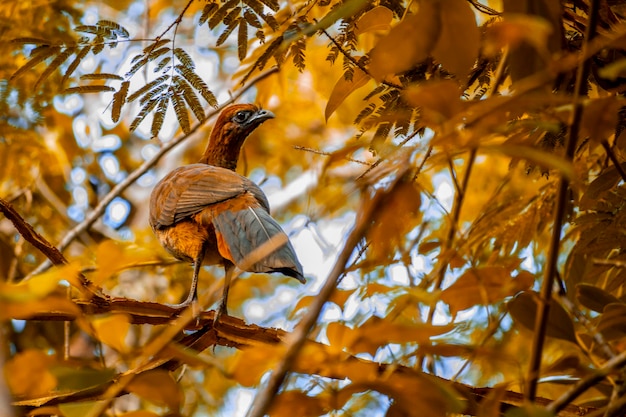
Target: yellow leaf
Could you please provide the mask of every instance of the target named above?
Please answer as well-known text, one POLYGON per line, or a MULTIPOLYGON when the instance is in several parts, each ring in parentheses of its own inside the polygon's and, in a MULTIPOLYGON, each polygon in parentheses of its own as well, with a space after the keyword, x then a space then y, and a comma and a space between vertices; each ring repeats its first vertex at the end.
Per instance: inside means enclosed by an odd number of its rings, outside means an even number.
POLYGON ((328 411, 320 398, 308 396, 304 393, 299 391, 292 390, 281 393, 277 396, 273 402, 269 414, 272 417, 290 417, 294 416, 311 417, 322 415, 328 411))
POLYGON ((111 240, 104 240, 98 247, 96 251, 97 269, 91 278, 96 285, 99 285, 114 274, 119 271, 130 266, 149 261, 153 261, 158 259, 156 255, 150 251, 144 249, 137 246, 111 240))
POLYGON ((126 353, 129 351, 129 347, 125 340, 130 327, 129 318, 123 314, 115 314, 97 318, 96 318, 91 321, 97 339, 121 353, 126 353))
POLYGON ((141 410, 137 411, 134 411, 118 415, 120 416, 118 417, 159 417, 159 414, 154 413, 149 411, 141 410))
POLYGON ((76 278, 79 272, 79 266, 73 263, 57 267, 54 267, 42 274, 36 275, 29 279, 16 284, 12 284, 0 283, 0 300, 8 302, 25 302, 38 300, 50 294, 59 287, 59 282, 65 280, 72 283, 76 283, 76 278))
POLYGON ((502 20, 489 26, 487 30, 487 43, 486 54, 490 56, 497 54, 502 48, 506 46, 514 48, 525 42, 531 45, 543 55, 547 54, 548 39, 553 31, 552 25, 545 19, 536 15, 526 14, 507 13, 502 20))
POLYGON ((473 11, 469 3, 465 0, 442 0, 442 7, 444 12, 440 14, 441 22, 441 31, 436 45, 432 53, 433 57, 447 70, 456 75, 458 80, 462 82, 466 80, 469 72, 477 59, 480 47, 480 34, 476 23, 476 19, 473 11))
POLYGON ((521 271, 515 278, 511 276, 511 271, 507 268, 499 266, 490 266, 479 268, 471 268, 466 271, 449 287, 442 292, 441 299, 448 304, 453 315, 460 311, 464 310, 479 304, 484 305, 499 301, 508 296, 512 296, 521 291, 530 287, 534 281, 533 275, 526 271, 521 271))
POLYGON ((402 72, 408 70, 429 56, 436 44, 441 28, 441 12, 439 3, 431 0, 420 2, 419 10, 416 14, 408 16, 393 28, 385 37, 381 38, 370 54, 370 73, 378 82, 386 76, 402 72))
POLYGON ((350 94, 367 83, 370 77, 359 68, 355 68, 353 75, 351 80, 347 80, 343 75, 336 83, 331 93, 325 109, 325 118, 327 122, 329 118, 350 94))
POLYGON ((134 377, 127 387, 127 390, 159 406, 167 406, 171 410, 178 410, 182 401, 182 394, 176 382, 170 373, 164 370, 155 369, 140 374, 134 377))
POLYGON ((611 135, 615 133, 615 129, 617 125, 619 111, 624 105, 623 100, 619 100, 614 97, 607 97, 588 101, 584 107, 581 125, 581 136, 590 138, 599 142, 603 140, 607 140, 611 135))
POLYGON ((0 305, 0 319, 27 319, 31 318, 35 315, 45 313, 52 313, 67 314, 70 316, 80 316, 81 312, 80 308, 74 303, 65 297, 57 296, 51 296, 40 300, 35 300, 23 302, 5 302, 0 305))
POLYGON ((242 385, 250 387, 258 384, 262 376, 268 371, 272 369, 285 352, 285 344, 279 344, 277 345, 263 345, 255 346, 243 349, 236 354, 236 359, 233 364, 233 368, 230 373, 234 379, 242 385))
POLYGON ((393 12, 389 9, 383 6, 376 6, 362 15, 356 23, 354 33, 357 35, 371 31, 382 30, 388 30, 393 17, 393 12))
POLYGON ((57 380, 48 368, 54 362, 54 358, 45 354, 41 351, 33 349, 29 349, 17 354, 7 362, 4 368, 4 377, 13 395, 22 398, 31 398, 43 396, 48 394, 57 386, 57 380))
POLYGON ((461 101, 462 92, 457 83, 451 80, 439 80, 441 81, 428 82, 420 85, 407 88, 403 94, 404 99, 413 106, 420 107, 422 111, 422 122, 431 127, 442 124, 466 108, 467 103, 461 101))

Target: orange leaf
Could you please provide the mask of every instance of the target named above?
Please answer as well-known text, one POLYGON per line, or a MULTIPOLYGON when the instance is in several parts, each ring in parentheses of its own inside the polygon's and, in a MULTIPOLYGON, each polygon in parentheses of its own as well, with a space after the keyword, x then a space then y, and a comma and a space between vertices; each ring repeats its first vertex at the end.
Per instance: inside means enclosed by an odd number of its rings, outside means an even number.
POLYGON ((436 45, 432 54, 435 59, 442 64, 445 69, 457 76, 460 81, 464 81, 467 77, 469 72, 477 59, 480 47, 480 34, 476 23, 476 19, 473 11, 469 3, 465 0, 443 0, 442 2, 445 12, 440 14, 441 22, 441 31, 436 45))
POLYGON ((17 354, 10 360, 6 364, 4 368, 5 379, 13 395, 17 397, 33 398, 43 396, 50 393, 57 386, 57 380, 48 368, 54 362, 54 358, 45 354, 41 350, 29 349, 17 354))
POLYGON ((388 30, 393 17, 393 12, 389 9, 383 6, 377 6, 366 12, 362 15, 356 23, 354 32, 356 36, 367 32, 379 30, 388 30))
POLYGON ((378 82, 386 76, 408 70, 428 57, 435 46, 441 30, 441 12, 439 2, 425 1, 421 3, 417 13, 409 16, 392 28, 388 35, 380 39, 378 43, 370 53, 370 73, 378 82))
POLYGON ((127 385, 127 390, 159 406, 166 406, 173 410, 178 410, 182 400, 182 394, 176 382, 170 373, 164 370, 155 369, 140 374, 134 377, 132 381, 127 385))
POLYGON ((125 340, 130 328, 129 318, 123 314, 114 314, 112 315, 96 318, 92 320, 92 325, 98 340, 119 352, 124 353, 129 351, 129 347, 125 340))
POLYGON ((355 68, 353 75, 352 80, 347 80, 344 75, 337 81, 329 98, 325 111, 325 118, 327 122, 329 118, 350 94, 367 83, 370 77, 359 68, 355 68))

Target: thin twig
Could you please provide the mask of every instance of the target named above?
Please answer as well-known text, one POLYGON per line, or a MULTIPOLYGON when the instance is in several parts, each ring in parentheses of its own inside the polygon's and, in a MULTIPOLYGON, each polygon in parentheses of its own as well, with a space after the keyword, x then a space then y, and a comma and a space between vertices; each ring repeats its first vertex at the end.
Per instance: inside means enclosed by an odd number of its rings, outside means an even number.
MULTIPOLYGON (((347 237, 346 242, 333 267, 324 285, 310 307, 306 315, 296 327, 292 335, 286 342, 286 351, 284 357, 274 369, 268 382, 257 395, 247 415, 249 417, 261 417, 267 414, 276 395, 279 390, 305 342, 309 333, 315 324, 324 305, 334 291, 338 281, 342 275, 355 248, 364 236, 368 229, 372 219, 386 195, 386 191, 381 191, 374 195, 370 202, 364 205, 363 211, 359 213, 353 229, 347 237)), ((393 188, 403 176, 399 175, 389 189, 393 188)))
MULTIPOLYGON (((562 226, 564 221, 566 208, 568 201, 569 180, 564 175, 560 175, 556 197, 556 204, 550 241, 537 310, 525 395, 528 400, 534 401, 536 395, 544 344, 545 340, 553 286, 557 271, 557 265, 561 240, 562 226)), ((576 76, 576 85, 573 99, 574 107, 565 146, 565 158, 571 162, 574 155, 582 118, 583 107, 581 98, 585 93, 590 70, 590 60, 586 60, 578 68, 576 76)), ((590 0, 589 20, 582 49, 582 55, 586 55, 588 45, 595 35, 599 5, 596 0, 590 0)))
MULTIPOLYGON (((334 154, 333 152, 329 152, 311 148, 297 145, 292 146, 294 149, 308 152, 313 153, 318 155, 329 156, 333 156, 334 154)), ((344 159, 350 162, 352 162, 368 166, 372 166, 374 164, 372 163, 348 157, 344 157, 341 159, 344 159)))
POLYGON ((618 160, 615 154, 611 148, 607 140, 602 140, 602 145, 607 155, 620 175, 623 181, 626 181, 626 173, 623 168, 621 164, 618 160))
MULTIPOLYGON (((119 183, 106 195, 86 218, 72 229, 66 235, 57 246, 59 251, 64 251, 75 238, 81 233, 88 229, 101 217, 109 203, 118 196, 146 172, 156 164, 163 156, 173 148, 186 140, 199 130, 202 125, 211 118, 218 114, 228 105, 232 103, 258 82, 277 72, 279 68, 275 67, 260 74, 249 82, 239 90, 218 108, 208 112, 204 120, 197 123, 189 132, 178 137, 164 144, 155 155, 129 174, 124 180, 119 183)), ((29 275, 30 276, 43 272, 51 266, 50 262, 46 261, 33 270, 29 275)))

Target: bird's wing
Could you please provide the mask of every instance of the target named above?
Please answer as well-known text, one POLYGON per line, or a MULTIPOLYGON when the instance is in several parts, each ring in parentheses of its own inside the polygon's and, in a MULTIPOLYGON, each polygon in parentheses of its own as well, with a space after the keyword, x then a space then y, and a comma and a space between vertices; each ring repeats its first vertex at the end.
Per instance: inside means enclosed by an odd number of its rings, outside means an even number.
POLYGON ((153 190, 151 197, 150 225, 155 229, 170 226, 201 211, 210 206, 236 197, 249 192, 267 212, 269 209, 269 202, 260 188, 252 181, 228 169, 202 164, 192 164, 175 169, 159 182, 153 190))
MULTIPOLYGON (((227 247, 229 258, 240 268, 242 262, 255 249, 259 247, 276 235, 284 233, 279 224, 262 207, 248 207, 237 210, 223 210, 212 220, 218 237, 227 247)), ((277 248, 270 254, 245 270, 252 272, 278 272, 295 278, 305 284, 302 268, 297 258, 293 247, 287 238, 286 243, 277 248)))

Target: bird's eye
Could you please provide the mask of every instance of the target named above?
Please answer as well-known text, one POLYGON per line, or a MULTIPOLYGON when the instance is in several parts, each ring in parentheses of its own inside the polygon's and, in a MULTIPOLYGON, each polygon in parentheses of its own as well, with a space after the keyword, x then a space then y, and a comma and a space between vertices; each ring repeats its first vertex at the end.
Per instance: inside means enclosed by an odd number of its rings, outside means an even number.
POLYGON ((248 111, 240 111, 236 113, 233 119, 235 122, 242 123, 246 121, 249 117, 250 116, 250 112, 248 111))

